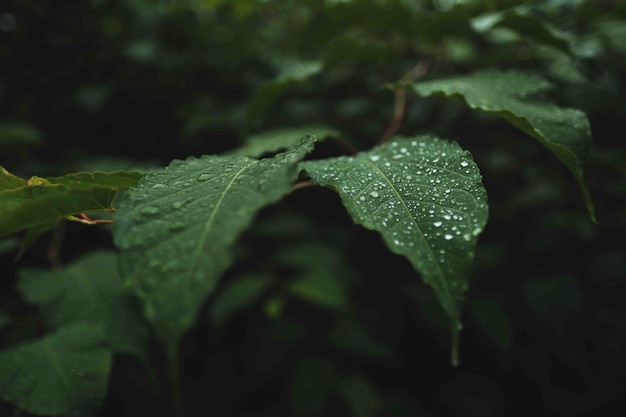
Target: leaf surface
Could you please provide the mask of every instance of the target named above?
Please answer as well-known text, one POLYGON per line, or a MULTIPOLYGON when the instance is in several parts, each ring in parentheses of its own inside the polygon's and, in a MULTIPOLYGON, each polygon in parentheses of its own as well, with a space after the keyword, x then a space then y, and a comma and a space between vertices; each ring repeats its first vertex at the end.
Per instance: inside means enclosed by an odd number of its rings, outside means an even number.
POLYGON ((449 97, 460 97, 472 108, 497 115, 536 139, 560 160, 574 176, 578 183, 591 218, 595 221, 595 209, 588 190, 583 182, 583 166, 589 154, 591 143, 591 132, 588 120, 584 112, 576 109, 558 107, 551 104, 527 99, 532 95, 550 88, 550 84, 539 76, 515 71, 503 72, 491 70, 475 73, 471 75, 424 82, 414 84, 414 91, 423 96, 439 94, 449 97))
POLYGON ((179 338, 193 322, 202 303, 214 288, 220 275, 232 262, 231 249, 240 233, 248 227, 255 214, 263 207, 277 201, 290 191, 297 175, 296 164, 313 148, 314 138, 307 135, 292 149, 275 157, 258 160, 239 156, 208 156, 173 162, 165 169, 149 173, 140 183, 138 188, 130 191, 120 205, 114 226, 115 243, 121 251, 121 267, 124 275, 145 302, 145 314, 170 355, 174 355, 179 338))
POLYGON ((141 314, 141 307, 138 299, 124 287, 117 271, 117 255, 112 252, 95 252, 80 258, 76 263, 65 268, 52 271, 31 268, 20 271, 19 289, 25 300, 39 307, 44 315, 46 322, 56 328, 78 321, 88 322, 100 325, 105 329, 109 343, 114 351, 133 354, 141 358, 147 359, 148 328, 141 314))
POLYGON ((456 144, 430 135, 411 138, 397 138, 391 142, 355 156, 305 162, 300 165, 310 176, 313 182, 336 190, 354 221, 380 233, 389 249, 408 258, 415 269, 421 274, 424 281, 433 287, 443 307, 458 329, 460 325, 460 316, 477 238, 486 223, 488 214, 485 190, 477 167, 469 155, 456 144))
POLYGON ((100 404, 105 396, 112 359, 112 355, 107 345, 105 337, 101 329, 84 323, 76 323, 37 341, 0 352, 0 397, 31 413, 48 415, 81 416, 90 416, 100 404))
POLYGON ((2 171, 0 175, 0 237, 22 230, 45 225, 79 213, 89 213, 97 211, 108 211, 112 209, 112 201, 118 191, 126 189, 137 184, 143 174, 135 171, 97 172, 88 172, 71 174, 61 177, 44 178, 36 177, 26 180, 17 177, 0 167, 2 171))

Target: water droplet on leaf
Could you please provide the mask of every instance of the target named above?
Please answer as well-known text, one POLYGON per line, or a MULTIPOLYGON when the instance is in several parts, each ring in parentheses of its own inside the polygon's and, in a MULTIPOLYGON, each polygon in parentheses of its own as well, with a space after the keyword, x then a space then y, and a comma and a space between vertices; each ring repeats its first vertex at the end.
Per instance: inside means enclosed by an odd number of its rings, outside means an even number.
POLYGON ((140 210, 141 214, 145 215, 152 216, 159 214, 160 210, 158 207, 152 206, 149 206, 145 207, 140 210))
POLYGON ((211 177, 211 175, 207 173, 203 173, 205 174, 200 174, 197 179, 199 182, 203 182, 209 180, 211 177))

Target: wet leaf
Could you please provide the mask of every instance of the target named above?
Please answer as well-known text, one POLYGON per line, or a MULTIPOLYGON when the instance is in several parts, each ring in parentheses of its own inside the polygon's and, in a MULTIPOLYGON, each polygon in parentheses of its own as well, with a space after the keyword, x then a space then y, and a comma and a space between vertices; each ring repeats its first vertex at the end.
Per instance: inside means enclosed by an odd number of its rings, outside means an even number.
POLYGON ((103 331, 99 328, 83 323, 75 323, 37 341, 0 351, 0 396, 5 400, 30 413, 49 415, 78 416, 91 416, 100 405, 105 396, 112 359, 103 331))
POLYGON ((584 112, 576 109, 561 108, 551 104, 530 99, 532 95, 550 88, 550 84, 539 76, 515 71, 503 72, 491 70, 474 73, 470 75, 431 81, 427 81, 414 84, 414 91, 423 96, 439 94, 449 97, 460 97, 472 108, 497 115, 536 139, 560 160, 574 176, 578 183, 591 218, 595 221, 595 209, 588 190, 583 181, 583 166, 588 157, 591 145, 591 134, 589 122, 584 112))
POLYGON ((457 144, 432 136, 420 136, 413 138, 398 138, 386 144, 355 156, 305 162, 300 165, 310 176, 313 182, 336 190, 354 221, 380 233, 389 249, 408 258, 415 269, 421 274, 424 281, 433 287, 444 309, 452 319, 455 328, 460 327, 460 317, 477 239, 487 220, 488 214, 486 196, 479 171, 468 152, 463 151, 457 144))
POLYGON ((232 262, 231 249, 240 233, 248 227, 257 212, 262 208, 278 200, 290 191, 297 175, 296 164, 313 148, 314 138, 307 136, 291 149, 274 157, 259 160, 238 156, 208 156, 172 162, 167 168, 149 173, 136 188, 127 193, 118 210, 114 227, 115 243, 121 251, 121 268, 125 278, 145 302, 145 315, 154 327, 157 336, 164 344, 169 355, 173 360, 179 339, 195 319, 201 304, 216 286, 219 277, 232 262))
POLYGON ((141 314, 141 307, 139 301, 128 289, 124 288, 117 269, 117 255, 112 252, 96 252, 82 257, 76 262, 65 268, 51 271, 31 268, 21 270, 18 287, 25 300, 39 307, 47 323, 56 328, 78 321, 93 323, 101 326, 105 330, 108 341, 114 351, 133 354, 147 360, 148 328, 141 314))

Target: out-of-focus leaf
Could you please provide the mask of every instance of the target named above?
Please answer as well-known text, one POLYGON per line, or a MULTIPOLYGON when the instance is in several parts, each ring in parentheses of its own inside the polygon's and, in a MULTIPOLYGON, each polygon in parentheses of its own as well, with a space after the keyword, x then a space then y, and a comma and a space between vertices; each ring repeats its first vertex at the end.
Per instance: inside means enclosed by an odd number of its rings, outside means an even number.
POLYGON ((4 148, 18 146, 26 146, 39 145, 44 142, 43 133, 32 125, 20 122, 7 122, 0 122, 0 148, 4 148))
POLYGON ((78 103, 85 111, 93 113, 99 111, 103 108, 112 92, 112 85, 105 83, 98 84, 91 84, 82 86, 77 89, 75 93, 75 98, 78 103))
POLYGON ((265 154, 273 153, 293 147, 300 141, 303 136, 310 135, 316 137, 317 141, 321 141, 330 136, 340 136, 337 131, 325 126, 304 126, 306 127, 278 129, 266 132, 249 137, 244 145, 231 153, 233 155, 239 155, 257 158, 265 154))
POLYGON ((115 243, 121 251, 121 267, 125 278, 145 302, 145 315, 153 326, 158 337, 164 344, 170 359, 174 359, 179 339, 195 319, 199 308, 205 299, 213 290, 220 276, 233 260, 231 250, 240 233, 247 228, 258 211, 289 193, 297 175, 296 164, 313 148, 314 138, 307 136, 291 149, 274 157, 259 160, 238 156, 208 156, 172 162, 166 169, 152 172, 142 179, 138 187, 128 192, 120 205, 114 225, 115 243))
POLYGON ((346 291, 340 284, 332 278, 322 273, 312 272, 296 279, 289 287, 289 292, 309 302, 320 305, 327 308, 338 309, 346 309, 346 291))
POLYGON ((504 352, 509 352, 513 338, 512 323, 505 309, 497 299, 493 298, 478 298, 470 301, 470 305, 469 309, 473 319, 483 330, 490 339, 504 352))
POLYGON ((320 73, 323 68, 323 64, 318 61, 311 61, 291 60, 282 64, 281 71, 277 77, 270 81, 266 82, 259 87, 250 103, 249 114, 251 121, 255 121, 263 118, 272 108, 273 103, 294 86, 320 73))
POLYGON ((347 404, 351 412, 351 416, 356 417, 376 417, 380 416, 384 408, 384 400, 371 384, 365 378, 358 376, 349 376, 342 378, 340 385, 340 392, 342 397, 347 404))
POLYGON ((228 282, 224 286, 216 295, 209 308, 209 316, 211 321, 216 327, 220 327, 233 315, 239 311, 252 305, 260 298, 270 285, 271 281, 269 277, 262 275, 245 275, 228 282))
POLYGON ((148 327, 142 317, 139 300, 128 289, 124 288, 117 269, 117 255, 112 252, 94 252, 81 258, 66 268, 51 271, 39 269, 24 269, 20 271, 19 290, 27 301, 39 307, 48 323, 56 328, 79 321, 93 323, 99 325, 105 330, 107 339, 113 351, 133 354, 147 360, 148 327))
POLYGON ((0 330, 2 330, 5 326, 11 322, 11 318, 9 315, 2 312, 0 312, 0 330))
POLYGON ((348 267, 340 253, 328 247, 313 243, 295 245, 281 249, 276 255, 276 260, 281 266, 293 268, 300 271, 288 286, 288 291, 292 294, 314 304, 327 308, 338 310, 346 309, 348 304, 348 287, 353 277, 352 271, 348 267))
POLYGON ((556 156, 573 174, 578 183, 591 218, 595 221, 595 209, 588 190, 583 181, 583 167, 588 156, 591 144, 591 133, 589 123, 584 112, 575 109, 561 108, 550 104, 528 99, 528 97, 549 88, 550 84, 540 76, 515 71, 503 72, 491 70, 474 73, 470 75, 431 81, 425 81, 414 84, 414 90, 423 97, 439 94, 449 97, 460 97, 472 108, 497 115, 536 139, 556 156))
POLYGON ((330 331, 329 336, 330 341, 336 346, 348 351, 363 355, 376 357, 387 356, 390 352, 389 347, 381 343, 374 338, 369 330, 364 324, 354 317, 346 317, 344 316, 337 319, 330 331))
POLYGON ((543 44, 552 46, 566 52, 571 53, 570 36, 554 27, 547 22, 540 20, 538 16, 531 14, 527 7, 519 6, 504 11, 496 12, 490 12, 474 18, 470 21, 472 26, 477 32, 487 32, 496 27, 504 27, 513 30, 526 38, 535 39, 543 44))
POLYGON ((112 359, 112 354, 107 344, 103 331, 95 326, 83 323, 75 323, 37 341, 0 351, 0 397, 31 413, 49 415, 78 416, 91 416, 100 405, 105 396, 112 359))
POLYGON ((334 367, 328 361, 316 358, 309 357, 305 357, 300 360, 295 370, 295 373, 291 387, 291 402, 296 416, 312 416, 317 415, 323 410, 327 400, 330 395, 337 386, 338 380, 334 367))
POLYGON ((118 191, 135 185, 144 174, 132 171, 120 171, 108 173, 100 172, 71 174, 61 177, 44 178, 36 177, 26 180, 14 176, 3 168, 0 174, 0 236, 7 235, 21 230, 45 225, 77 214, 111 210, 113 199, 118 191))
POLYGON ((575 283, 573 278, 568 276, 529 280, 523 284, 523 292, 527 301, 534 312, 542 316, 547 316, 552 312, 558 310, 565 312, 574 312, 580 307, 581 297, 575 283))
POLYGON ((432 136, 420 136, 413 138, 397 138, 391 142, 355 156, 305 162, 300 165, 310 176, 313 182, 336 190, 354 221, 380 233, 389 249, 407 257, 426 283, 433 287, 444 309, 452 319, 454 341, 460 325, 460 316, 477 239, 488 219, 486 196, 479 171, 470 154, 454 143, 432 136))

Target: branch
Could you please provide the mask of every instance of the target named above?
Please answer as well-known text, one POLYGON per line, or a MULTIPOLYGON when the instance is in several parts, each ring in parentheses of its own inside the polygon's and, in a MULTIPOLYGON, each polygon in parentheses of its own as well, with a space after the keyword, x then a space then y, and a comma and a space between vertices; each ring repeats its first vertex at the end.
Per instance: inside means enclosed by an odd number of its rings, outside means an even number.
MULTIPOLYGON (((394 114, 391 122, 381 137, 378 143, 379 145, 387 142, 394 136, 401 125, 405 116, 406 110, 406 93, 403 86, 395 88, 394 107, 394 114)), ((428 72, 431 62, 425 61, 420 62, 403 76, 400 81, 402 83, 408 83, 413 82, 422 77, 428 72)))

